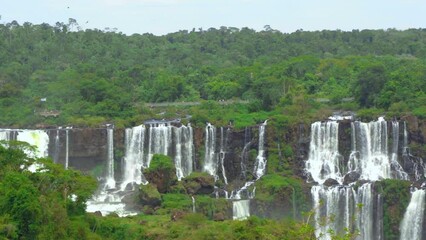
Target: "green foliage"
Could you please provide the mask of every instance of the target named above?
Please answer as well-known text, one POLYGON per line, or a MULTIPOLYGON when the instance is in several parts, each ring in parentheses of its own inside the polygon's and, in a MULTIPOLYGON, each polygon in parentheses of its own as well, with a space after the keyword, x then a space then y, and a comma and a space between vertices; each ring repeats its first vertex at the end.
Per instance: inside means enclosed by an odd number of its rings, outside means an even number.
POLYGON ((177 210, 188 211, 192 208, 192 200, 189 195, 183 194, 173 194, 169 193, 167 194, 163 194, 162 197, 162 208, 164 209, 159 210, 159 213, 169 213, 173 210, 177 210))
POLYGON ((404 181, 392 179, 387 179, 381 181, 377 183, 380 189, 383 200, 383 209, 385 209, 383 218, 384 236, 387 239, 396 239, 400 236, 399 227, 411 197, 410 192, 410 187, 411 183, 408 181, 404 181))
POLYGON ((22 150, 29 150, 28 144, 22 144, 18 142, 11 142, 5 147, 0 144, 0 162, 2 166, 0 170, 0 224, 3 224, 4 230, 1 234, 6 235, 12 238, 29 239, 33 239, 37 238, 44 239, 49 238, 62 239, 67 238, 67 232, 69 228, 69 216, 76 216, 85 214, 86 202, 96 188, 96 182, 93 178, 83 175, 79 172, 72 170, 65 170, 62 165, 55 164, 49 159, 33 159, 28 157, 22 150), (36 167, 36 171, 32 172, 27 169, 32 165, 36 167))
POLYGON ((146 169, 147 172, 151 172, 155 171, 162 170, 166 171, 174 169, 175 167, 171 158, 165 155, 158 154, 154 154, 151 161, 149 168, 146 169))
MULTIPOLYGON (((166 112, 164 116, 184 118, 189 113, 197 126, 209 121, 223 125, 233 121, 238 128, 251 125, 266 115, 256 116, 252 113, 278 110, 287 117, 285 121, 296 122, 315 113, 315 99, 327 99, 326 105, 340 107, 344 98, 352 98, 362 107, 374 107, 386 109, 399 102, 407 103, 408 111, 423 107, 425 91, 425 33, 420 28, 401 31, 393 29, 372 31, 368 30, 347 32, 337 31, 296 32, 289 34, 276 31, 256 31, 246 28, 225 28, 194 31, 181 31, 161 36, 155 36, 150 34, 126 36, 120 33, 96 30, 74 31, 78 25, 76 20, 69 23, 58 23, 54 25, 25 23, 21 25, 16 22, 0 24, 0 39, 4 39, 0 58, 9 60, 0 62, 0 126, 33 126, 37 124, 56 125, 94 126, 113 121, 122 126, 139 124, 143 119, 150 118, 157 109, 146 109, 145 102, 199 102, 201 105, 186 108, 187 112, 166 112), (59 117, 43 117, 38 114, 53 110, 61 111, 59 117), (234 108, 219 100, 231 100, 237 102, 241 99, 248 101, 243 104, 236 104, 234 108), (48 98, 44 103, 40 98, 48 98)), ((420 108, 415 115, 423 116, 420 108)))

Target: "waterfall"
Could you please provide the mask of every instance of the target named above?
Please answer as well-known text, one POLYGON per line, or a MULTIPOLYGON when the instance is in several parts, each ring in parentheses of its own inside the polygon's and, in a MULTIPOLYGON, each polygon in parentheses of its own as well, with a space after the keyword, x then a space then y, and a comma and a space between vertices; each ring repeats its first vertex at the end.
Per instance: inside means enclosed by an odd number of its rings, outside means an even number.
POLYGON ((113 134, 113 128, 107 128, 107 165, 106 182, 104 188, 107 189, 114 189, 116 186, 116 182, 114 176, 114 163, 113 134))
POLYGON ((309 158, 306 163, 306 169, 311 175, 314 181, 320 184, 324 183, 329 178, 335 179, 341 183, 343 181, 341 172, 340 171, 340 164, 341 156, 338 151, 338 123, 334 121, 327 122, 316 122, 311 125, 311 136, 309 158))
POLYGON ((10 139, 11 132, 9 130, 5 130, 3 128, 0 132, 0 140, 2 140, 9 141, 10 139))
POLYGON ((65 159, 65 169, 68 169, 69 163, 69 129, 72 129, 69 127, 67 127, 65 132, 66 134, 66 144, 65 159))
POLYGON ((260 125, 259 130, 259 136, 258 151, 258 155, 256 159, 255 167, 254 172, 257 180, 265 174, 266 166, 267 161, 265 155, 265 131, 267 123, 267 119, 263 124, 260 125))
POLYGON ((233 201, 233 219, 236 220, 242 220, 247 219, 250 215, 250 200, 240 200, 236 201, 233 201))
POLYGON ((397 159, 399 139, 399 125, 396 121, 392 123, 392 152, 388 153, 388 143, 387 124, 382 117, 378 121, 366 123, 358 122, 352 122, 351 127, 352 132, 351 141, 352 148, 347 166, 343 166, 342 157, 338 150, 339 142, 338 123, 334 121, 313 123, 311 127, 311 137, 309 157, 306 163, 306 170, 319 185, 312 187, 311 191, 314 205, 316 228, 316 236, 322 239, 331 239, 330 230, 339 235, 344 234, 346 228, 350 231, 360 231, 360 239, 383 239, 383 213, 382 198, 379 194, 374 196, 371 183, 363 183, 356 191, 352 185, 346 186, 340 185, 332 187, 321 185, 329 178, 336 180, 342 185, 344 175, 352 171, 358 172, 362 180, 374 181, 389 178, 408 179, 408 174, 404 172, 397 159))
POLYGON ((192 201, 192 212, 195 213, 196 213, 195 199, 193 195, 191 195, 192 201))
POLYGON ((153 154, 159 154, 168 155, 169 153, 169 148, 172 141, 172 129, 169 123, 156 123, 158 124, 153 123, 155 124, 150 124, 150 126, 148 130, 149 131, 148 152, 148 157, 147 161, 144 162, 144 168, 148 168, 152 159, 153 154))
POLYGON ((228 197, 231 199, 235 199, 239 200, 244 198, 247 199, 253 199, 255 195, 255 189, 254 187, 250 193, 249 188, 249 187, 253 185, 256 182, 254 181, 247 181, 244 186, 239 189, 235 190, 232 191, 230 196, 228 197))
POLYGON ((410 202, 405 213, 402 221, 400 227, 400 233, 401 231, 400 239, 403 240, 409 239, 410 240, 422 240, 422 231, 424 214, 425 208, 425 200, 426 190, 416 189, 412 194, 410 202))
POLYGON ((390 160, 388 155, 387 123, 382 117, 378 121, 366 123, 360 122, 354 122, 353 132, 352 133, 356 139, 353 151, 359 153, 359 157, 354 160, 355 169, 360 173, 361 179, 375 181, 385 178, 392 178, 390 160))
POLYGON ((193 132, 192 128, 189 123, 187 127, 183 125, 178 128, 174 127, 174 134, 175 156, 174 160, 175 164, 177 177, 179 181, 184 177, 188 176, 193 170, 193 132))
MULTIPOLYGON (((394 173, 394 177, 392 178, 404 180, 409 180, 409 176, 408 175, 403 169, 401 165, 399 164, 398 159, 399 138, 399 122, 397 121, 393 121, 392 124, 392 147, 391 162, 391 166, 394 173)), ((404 136, 404 140, 405 142, 405 138, 404 136)))
POLYGON ((358 188, 358 202, 357 206, 360 206, 359 213, 357 229, 360 231, 360 239, 367 240, 372 240, 379 239, 374 237, 373 230, 374 223, 373 216, 373 195, 370 183, 367 183, 358 188))
POLYGON ((61 127, 58 127, 56 131, 55 140, 55 148, 54 159, 53 159, 55 163, 58 163, 59 162, 60 150, 60 131, 61 127))
POLYGON ((224 129, 225 128, 221 127, 221 131, 220 146, 219 158, 221 166, 222 174, 224 181, 225 185, 229 184, 228 183, 226 175, 226 173, 224 165, 224 161, 226 153, 226 148, 228 133, 228 128, 227 131, 226 136, 224 136, 224 129))
POLYGON ((241 175, 244 180, 246 177, 247 166, 246 165, 248 161, 248 151, 252 143, 251 138, 251 133, 250 128, 246 127, 245 129, 244 140, 244 147, 241 154, 241 165, 240 163, 241 169, 241 175))
POLYGON ((409 155, 408 140, 408 133, 406 123, 404 120, 403 138, 403 150, 402 155, 405 156, 409 155))
POLYGON ((141 125, 125 130, 125 140, 126 146, 125 151, 123 171, 123 179, 122 183, 120 187, 123 192, 129 183, 143 184, 147 183, 145 179, 142 174, 141 170, 144 165, 144 155, 145 133, 146 129, 144 125, 141 125))
POLYGON ((216 147, 216 129, 212 124, 208 123, 205 129, 205 154, 204 165, 203 170, 213 176, 214 176, 215 180, 219 179, 218 178, 217 173, 217 164, 216 147))
POLYGON ((36 147, 35 151, 34 152, 28 151, 25 152, 31 157, 47 157, 48 155, 48 151, 49 137, 47 133, 45 131, 41 130, 19 130, 17 137, 18 142, 19 141, 26 142, 31 145, 36 147))
POLYGON ((315 233, 317 237, 322 236, 320 239, 332 239, 328 230, 333 230, 336 234, 340 235, 345 232, 345 228, 352 232, 355 224, 352 217, 355 216, 357 199, 358 194, 352 187, 342 186, 330 187, 326 187, 322 185, 317 186, 312 186, 311 192, 313 199, 315 215, 315 233))

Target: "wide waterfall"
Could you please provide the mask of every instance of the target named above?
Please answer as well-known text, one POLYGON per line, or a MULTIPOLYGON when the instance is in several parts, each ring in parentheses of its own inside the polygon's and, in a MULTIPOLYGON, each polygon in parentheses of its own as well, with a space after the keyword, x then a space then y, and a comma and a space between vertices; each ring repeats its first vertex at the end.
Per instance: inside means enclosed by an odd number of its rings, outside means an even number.
POLYGON ((400 238, 402 240, 422 240, 422 228, 424 219, 425 211, 425 200, 426 190, 422 189, 416 189, 412 194, 410 202, 404 215, 404 217, 401 223, 400 230, 401 233, 400 238))
POLYGON ((233 201, 233 219, 236 220, 242 220, 247 219, 250 215, 250 200, 240 200, 236 201, 233 201))
POLYGON ((129 183, 144 184, 148 183, 144 177, 141 170, 149 167, 153 154, 159 154, 168 155, 173 158, 176 169, 176 173, 178 180, 191 174, 193 170, 194 147, 193 144, 193 130, 190 124, 177 127, 173 126, 169 123, 158 122, 148 123, 148 128, 144 125, 137 126, 130 129, 126 129, 125 134, 125 150, 123 174, 123 180, 120 188, 124 190, 129 183))
POLYGON ((387 122, 381 117, 377 121, 366 123, 357 121, 351 123, 351 137, 352 153, 348 156, 342 156, 339 151, 339 123, 335 121, 319 122, 311 124, 311 136, 309 158, 306 162, 306 171, 318 185, 312 187, 311 191, 315 209, 316 235, 321 239, 331 239, 330 229, 335 234, 340 235, 349 232, 359 232, 359 239, 383 239, 383 228, 382 217, 383 213, 382 198, 379 194, 374 194, 372 183, 366 182, 355 190, 352 184, 348 185, 342 185, 347 174, 357 172, 360 180, 374 181, 389 178, 408 180, 408 175, 398 162, 399 138, 399 122, 392 122, 392 147, 390 152, 388 146, 388 131, 387 122), (336 180, 340 185, 327 187, 322 185, 328 179, 336 180), (346 163, 344 158, 349 159, 346 163))

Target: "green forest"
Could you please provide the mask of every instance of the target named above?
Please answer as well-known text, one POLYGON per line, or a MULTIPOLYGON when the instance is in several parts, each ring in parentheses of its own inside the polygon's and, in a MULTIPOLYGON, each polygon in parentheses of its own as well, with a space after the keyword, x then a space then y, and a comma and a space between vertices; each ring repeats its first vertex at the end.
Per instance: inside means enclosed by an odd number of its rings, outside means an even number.
POLYGON ((266 118, 280 118, 282 122, 293 122, 312 117, 323 117, 319 113, 341 110, 358 111, 360 116, 373 116, 386 113, 394 117, 409 112, 421 118, 426 117, 426 29, 394 30, 354 30, 349 32, 328 30, 312 32, 300 30, 289 34, 280 32, 267 26, 261 31, 244 28, 225 27, 174 32, 160 37, 150 34, 135 34, 128 36, 119 32, 93 29, 81 30, 76 19, 69 19, 69 23, 59 23, 55 25, 12 22, 0 25, 0 126, 21 127, 60 125, 95 126, 112 121, 118 126, 134 126, 149 118, 183 118, 190 115, 194 124, 204 124, 207 118, 212 122, 225 123, 232 121, 238 126, 245 126, 266 118), (194 103, 185 105, 169 104, 159 109, 150 107, 150 103, 194 103))

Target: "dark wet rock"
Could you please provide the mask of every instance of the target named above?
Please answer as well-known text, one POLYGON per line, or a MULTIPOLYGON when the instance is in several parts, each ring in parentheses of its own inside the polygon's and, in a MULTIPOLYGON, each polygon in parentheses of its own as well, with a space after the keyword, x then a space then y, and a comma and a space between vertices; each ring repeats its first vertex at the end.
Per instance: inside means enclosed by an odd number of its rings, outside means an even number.
POLYGON ((185 188, 188 194, 194 195, 199 194, 210 194, 214 192, 214 188, 215 184, 214 177, 210 175, 207 173, 201 173, 195 172, 190 175, 182 180, 185 188))
POLYGON ((328 187, 333 186, 339 185, 339 182, 337 180, 329 178, 330 179, 328 179, 322 184, 328 187))
POLYGON ((354 171, 350 172, 344 176, 343 184, 346 185, 347 185, 354 182, 358 181, 359 177, 360 179, 360 174, 357 172, 354 171))

